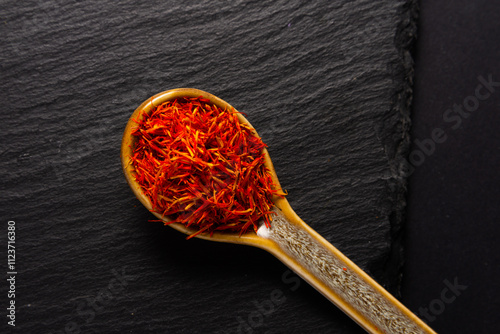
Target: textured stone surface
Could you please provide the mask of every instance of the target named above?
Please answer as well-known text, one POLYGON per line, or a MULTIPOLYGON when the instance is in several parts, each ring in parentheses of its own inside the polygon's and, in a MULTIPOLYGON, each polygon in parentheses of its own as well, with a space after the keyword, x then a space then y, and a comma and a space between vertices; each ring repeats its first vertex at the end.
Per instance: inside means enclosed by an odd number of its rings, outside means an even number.
MULTIPOLYGON (((405 180, 400 168, 407 149, 408 108, 412 65, 408 50, 414 31, 414 1, 321 1, 312 3, 235 1, 184 3, 171 1, 142 4, 127 0, 114 5, 99 1, 53 1, 31 2, 3 1, 0 7, 0 100, 3 121, 0 125, 2 189, 0 204, 3 220, 17 221, 18 282, 17 313, 18 328, 27 333, 73 332, 92 333, 238 333, 312 332, 317 333, 363 333, 360 328, 279 262, 261 250, 196 240, 185 242, 183 234, 146 221, 152 217, 132 195, 121 172, 119 150, 122 132, 130 114, 143 100, 160 91, 178 87, 193 87, 212 92, 245 113, 266 142, 281 182, 295 211, 324 237, 393 292, 397 292, 401 260, 398 233, 404 201, 405 180), (279 305, 269 306, 272 294, 282 294, 279 305)), ((5 301, 5 284, 0 299, 5 301)))

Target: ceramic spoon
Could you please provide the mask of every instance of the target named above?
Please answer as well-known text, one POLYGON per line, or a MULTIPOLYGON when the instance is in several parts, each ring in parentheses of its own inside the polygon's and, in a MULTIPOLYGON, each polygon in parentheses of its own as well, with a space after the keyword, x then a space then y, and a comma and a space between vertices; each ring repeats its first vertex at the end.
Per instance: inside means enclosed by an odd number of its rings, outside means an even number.
MULTIPOLYGON (((435 332, 332 245, 299 218, 290 206, 287 200, 276 196, 273 200, 275 206, 272 210, 276 211, 269 230, 263 223, 256 233, 252 231, 240 236, 236 233, 216 233, 212 236, 205 234, 195 236, 201 239, 247 245, 261 248, 271 253, 304 279, 355 321, 369 333, 435 333, 435 332)), ((131 133, 136 124, 133 120, 152 107, 173 99, 184 97, 204 97, 222 109, 234 109, 228 103, 213 95, 197 89, 181 88, 160 93, 152 97, 139 106, 132 115, 125 129, 121 149, 122 166, 127 180, 134 193, 146 208, 152 211, 152 206, 150 201, 134 178, 134 169, 130 161, 134 140, 131 133)), ((266 149, 265 153, 265 165, 270 170, 274 184, 280 185, 271 160, 266 149)), ((178 223, 168 225, 189 235, 197 232, 178 223)), ((239 122, 250 124, 242 115, 238 114, 239 122)), ((160 219, 169 220, 157 213, 153 212, 160 219)))

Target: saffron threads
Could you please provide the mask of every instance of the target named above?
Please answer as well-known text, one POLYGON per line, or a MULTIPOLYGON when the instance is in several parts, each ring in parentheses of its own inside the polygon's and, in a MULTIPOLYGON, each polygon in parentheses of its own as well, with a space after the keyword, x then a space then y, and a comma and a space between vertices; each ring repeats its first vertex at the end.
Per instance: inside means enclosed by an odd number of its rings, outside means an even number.
POLYGON ((180 223, 198 230, 188 238, 203 232, 212 234, 216 231, 236 232, 241 235, 251 229, 258 230, 258 222, 262 219, 269 228, 273 195, 284 196, 285 194, 273 184, 269 170, 264 165, 264 155, 263 150, 266 146, 247 124, 240 123, 234 110, 223 110, 201 97, 195 98, 186 98, 166 102, 154 107, 137 120, 138 127, 131 134, 137 138, 131 159, 136 172, 135 178, 152 203, 153 211, 170 218, 172 223, 180 223))

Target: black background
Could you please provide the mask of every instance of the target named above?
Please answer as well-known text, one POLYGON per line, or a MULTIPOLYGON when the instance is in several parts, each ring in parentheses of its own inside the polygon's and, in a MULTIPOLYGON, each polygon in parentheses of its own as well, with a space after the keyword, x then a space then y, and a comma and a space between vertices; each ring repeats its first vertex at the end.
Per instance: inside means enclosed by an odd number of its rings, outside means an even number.
MULTIPOLYGON (((412 112, 412 139, 424 140, 430 138, 433 129, 441 128, 446 132, 447 140, 443 143, 437 144, 434 153, 425 157, 424 163, 416 169, 409 179, 409 195, 405 238, 406 259, 402 289, 403 301, 416 312, 433 304, 437 315, 430 314, 431 326, 441 333, 498 333, 499 289, 499 222, 500 113, 500 92, 498 88, 456 129, 452 129, 453 123, 445 123, 442 115, 455 104, 461 105, 468 96, 473 95, 478 84, 478 77, 491 75, 494 81, 500 81, 500 4, 494 1, 420 1, 419 37, 416 46, 414 100, 412 112), (460 285, 467 286, 458 297, 441 311, 436 299, 440 300, 442 291, 446 286, 443 281, 454 282, 455 278, 460 285)), ((411 150, 419 148, 414 145, 411 150)))
MULTIPOLYGON (((231 333, 278 289, 287 299, 248 332, 261 333, 363 333, 352 321, 268 254, 254 249, 195 240, 188 241, 177 232, 146 221, 152 217, 132 195, 121 172, 118 154, 122 132, 129 115, 143 100, 160 91, 183 86, 201 88, 217 95, 244 111, 267 143, 282 185, 290 192, 289 201, 302 218, 397 296, 400 283, 402 301, 417 314, 427 307, 427 321, 440 333, 495 333, 498 326, 498 216, 499 116, 500 87, 455 129, 442 118, 446 111, 474 94, 480 76, 498 81, 500 6, 490 1, 421 2, 417 44, 410 44, 415 36, 412 1, 268 2, 147 2, 123 1, 118 5, 95 1, 50 1, 0 2, 1 109, 2 235, 6 235, 6 221, 16 220, 17 272, 17 331, 24 333, 207 333, 231 333), (437 127, 447 136, 414 169, 402 170, 404 158, 418 155, 415 140, 426 142, 437 127), (451 302, 445 302, 447 281, 467 287, 451 302), (412 77, 414 81, 410 142, 408 135, 412 77), (408 203, 405 212, 405 177, 409 174, 408 203), (402 235, 399 230, 402 214, 407 215, 402 235), (108 287, 119 278, 119 290, 108 287), (411 55, 412 50, 416 67, 414 78, 411 55), (402 282, 399 273, 404 259, 402 282)), ((1 284, 1 307, 7 303, 7 285, 1 284)))

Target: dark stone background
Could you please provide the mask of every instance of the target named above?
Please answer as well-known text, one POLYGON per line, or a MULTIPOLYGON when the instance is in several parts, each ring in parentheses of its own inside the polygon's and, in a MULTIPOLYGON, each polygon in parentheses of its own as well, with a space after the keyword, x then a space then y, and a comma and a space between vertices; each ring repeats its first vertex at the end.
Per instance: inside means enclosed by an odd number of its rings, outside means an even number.
MULTIPOLYGON (((488 306, 496 302, 485 283, 497 270, 492 259, 488 266, 479 261, 496 256, 485 247, 475 253, 450 236, 450 230, 469 236, 477 211, 462 212, 471 197, 483 198, 481 210, 490 214, 474 227, 476 244, 486 232, 493 237, 494 205, 496 187, 484 181, 497 177, 493 162, 498 159, 494 118, 499 99, 494 95, 483 103, 491 108, 489 116, 468 118, 457 131, 414 171, 407 169, 410 89, 412 78, 411 40, 416 36, 413 1, 261 2, 244 1, 200 2, 120 2, 47 0, 43 1, 2 1, 0 7, 1 190, 2 235, 6 235, 7 220, 17 221, 17 332, 26 333, 234 333, 269 301, 271 292, 279 289, 286 299, 263 316, 251 330, 255 333, 363 333, 360 328, 274 258, 261 250, 196 240, 187 241, 178 232, 147 221, 152 216, 135 200, 122 175, 119 157, 121 134, 130 114, 144 99, 165 89, 193 86, 214 93, 245 113, 267 143, 282 185, 289 191, 289 201, 303 219, 392 292, 398 294, 402 261, 400 236, 406 176, 411 174, 410 212, 406 237, 408 251, 403 300, 415 311, 440 296, 444 280, 457 278, 469 288, 431 322, 438 330, 477 333, 471 328, 491 329, 495 322, 461 316, 489 298, 488 306), (484 192, 464 194, 452 213, 462 230, 442 223, 450 212, 438 209, 460 193, 462 178, 455 180, 444 194, 435 179, 449 185, 437 168, 464 166, 464 152, 472 172, 479 157, 483 158, 480 183, 467 183, 484 192), (471 144, 463 141, 473 133, 479 134, 471 144), (446 144, 454 158, 441 155, 446 144), (469 263, 463 265, 459 259, 469 256, 469 263), (476 147, 490 147, 489 153, 476 147)), ((445 110, 474 91, 478 75, 491 73, 495 79, 495 67, 479 66, 458 71, 470 58, 473 41, 485 46, 491 65, 498 59, 498 48, 484 36, 497 37, 496 12, 484 2, 463 7, 456 13, 477 20, 475 38, 465 40, 474 30, 463 29, 462 34, 454 33, 449 45, 466 41, 460 63, 437 57, 446 52, 440 39, 423 28, 419 47, 430 47, 435 53, 417 49, 417 59, 424 64, 417 76, 414 138, 425 139, 445 110)), ((451 5, 437 13, 423 3, 424 14, 442 24, 442 14, 450 20, 450 30, 465 24, 449 13, 458 10, 451 5)), ((7 306, 7 285, 1 284, 0 302, 7 306)), ((6 273, 5 260, 0 269, 6 273)))

